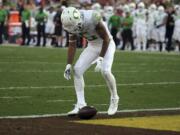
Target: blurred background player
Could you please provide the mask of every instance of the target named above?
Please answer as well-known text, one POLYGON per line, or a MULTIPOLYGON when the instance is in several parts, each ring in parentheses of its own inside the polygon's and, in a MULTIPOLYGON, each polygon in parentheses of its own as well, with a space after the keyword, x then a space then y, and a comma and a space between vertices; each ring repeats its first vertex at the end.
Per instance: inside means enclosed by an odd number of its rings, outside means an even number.
POLYGON ((157 42, 156 48, 157 46, 156 50, 163 51, 165 51, 166 46, 165 41, 166 26, 167 20, 167 13, 166 15, 165 10, 163 6, 159 6, 158 9, 157 14, 155 18, 156 35, 156 44, 157 42))
POLYGON ((128 4, 130 12, 132 16, 135 16, 136 8, 136 4, 132 2, 131 4, 130 2, 129 6, 128 4))
POLYGON ((165 34, 166 42, 166 49, 168 52, 173 50, 172 43, 172 38, 174 31, 175 22, 174 17, 174 8, 172 7, 168 7, 167 10, 167 15, 166 30, 166 36, 165 34))
POLYGON ((98 3, 94 3, 91 7, 91 9, 99 12, 102 13, 102 8, 100 4, 98 3))
POLYGON ((45 30, 47 19, 47 15, 44 11, 43 7, 42 5, 39 9, 38 13, 36 14, 35 19, 37 22, 37 42, 36 46, 40 46, 41 44, 41 36, 43 39, 43 46, 46 46, 46 35, 45 30))
POLYGON ((108 86, 110 93, 110 103, 108 111, 108 115, 112 115, 115 114, 118 108, 119 97, 117 93, 116 82, 114 77, 111 71, 114 55, 116 47, 111 35, 106 24, 102 20, 101 14, 100 13, 93 10, 80 10, 80 11, 73 7, 69 7, 65 9, 64 9, 62 13, 61 18, 63 26, 64 29, 69 32, 69 41, 68 56, 67 65, 64 73, 64 77, 68 80, 71 78, 72 66, 73 61, 75 54, 77 38, 77 36, 81 36, 85 37, 88 41, 88 45, 85 49, 81 54, 74 67, 74 82, 77 99, 77 104, 76 104, 74 109, 67 114, 70 115, 76 115, 79 111, 79 109, 87 105, 85 100, 84 93, 84 87, 85 87, 83 75, 86 70, 93 64, 91 63, 97 63, 95 70, 97 72, 101 72, 108 86))
POLYGON ((0 46, 3 42, 3 38, 5 25, 7 22, 7 13, 2 4, 1 2, 0 5, 0 46))
POLYGON ((118 10, 115 10, 115 12, 109 19, 108 25, 110 29, 111 33, 113 37, 113 39, 115 42, 116 46, 119 45, 119 40, 117 36, 118 31, 119 32, 121 24, 121 21, 122 19, 120 15, 119 17, 118 10))
POLYGON ((173 38, 175 41, 175 50, 176 52, 180 51, 180 6, 178 5, 176 5, 175 8, 175 17, 174 15, 175 22, 175 26, 174 31, 173 38))
POLYGON ((108 5, 107 4, 104 8, 103 16, 106 23, 108 23, 111 16, 114 14, 114 10, 112 6, 108 5))
POLYGON ((54 23, 53 19, 54 21, 54 17, 56 13, 57 12, 55 12, 53 7, 50 7, 48 11, 46 12, 47 16, 47 21, 45 29, 46 34, 47 38, 47 45, 49 45, 50 46, 52 42, 52 37, 54 33, 55 27, 54 23))
POLYGON ((155 19, 155 17, 157 13, 157 6, 155 4, 151 4, 149 7, 148 11, 147 24, 147 46, 149 51, 154 51, 155 45, 155 38, 156 40, 155 34, 156 36, 155 31, 156 33, 155 29, 156 30, 154 25, 155 19))
POLYGON ((129 42, 131 46, 131 50, 132 50, 136 49, 134 47, 133 34, 132 30, 133 22, 133 18, 130 13, 129 7, 126 5, 124 8, 124 12, 125 14, 123 18, 122 17, 122 22, 121 27, 122 25, 122 35, 121 33, 122 37, 123 43, 121 50, 125 50, 126 44, 129 42))
POLYGON ((63 45, 63 31, 61 19, 62 10, 66 7, 59 7, 54 17, 54 21, 53 19, 55 26, 55 47, 62 47, 63 45))
POLYGON ((129 7, 130 13, 133 18, 132 32, 133 34, 134 45, 136 45, 136 15, 135 17, 136 13, 136 3, 132 2, 128 5, 129 7))
POLYGON ((136 24, 135 28, 136 26, 135 30, 136 34, 135 33, 136 37, 136 50, 140 51, 142 49, 144 51, 146 50, 147 38, 147 9, 146 11, 145 6, 143 2, 141 2, 138 4, 138 8, 135 14, 136 20, 136 24))
POLYGON ((30 34, 31 22, 31 12, 29 10, 27 5, 23 5, 23 8, 21 14, 22 29, 22 44, 20 45, 29 45, 31 38, 30 34))

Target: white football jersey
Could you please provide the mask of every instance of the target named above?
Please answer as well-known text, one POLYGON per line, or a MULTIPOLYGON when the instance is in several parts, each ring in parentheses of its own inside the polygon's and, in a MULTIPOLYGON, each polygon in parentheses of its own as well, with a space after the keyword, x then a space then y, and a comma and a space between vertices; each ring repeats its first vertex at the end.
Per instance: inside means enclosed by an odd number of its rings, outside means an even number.
POLYGON ((180 41, 180 35, 179 37, 180 33, 180 14, 176 14, 174 17, 175 21, 175 26, 174 30, 173 37, 175 40, 180 41))
POLYGON ((147 22, 149 26, 154 26, 155 19, 157 12, 158 11, 154 11, 148 10, 148 18, 147 22))
POLYGON ((137 19, 146 20, 147 16, 147 10, 145 9, 141 11, 139 10, 137 10, 135 14, 136 18, 137 19))
POLYGON ((94 41, 102 41, 102 40, 98 35, 96 31, 96 27, 99 22, 102 22, 105 27, 107 32, 109 36, 109 38, 113 38, 112 37, 109 31, 106 23, 102 21, 102 17, 100 13, 93 10, 80 10, 80 12, 82 16, 82 27, 78 34, 79 35, 85 37, 89 42, 94 41))
POLYGON ((47 17, 48 21, 47 19, 48 22, 53 22, 55 14, 57 13, 55 12, 47 12, 48 18, 47 17))
POLYGON ((161 25, 163 23, 164 19, 167 15, 165 12, 163 13, 157 13, 155 19, 156 25, 161 25))

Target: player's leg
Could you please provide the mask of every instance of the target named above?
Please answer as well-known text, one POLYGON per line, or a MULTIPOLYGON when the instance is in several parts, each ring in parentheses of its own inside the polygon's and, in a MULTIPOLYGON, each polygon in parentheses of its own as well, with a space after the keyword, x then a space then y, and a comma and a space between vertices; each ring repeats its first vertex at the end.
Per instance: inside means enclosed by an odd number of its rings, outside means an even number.
POLYGON ((42 27, 42 31, 43 41, 43 46, 46 46, 46 39, 45 26, 46 28, 45 23, 42 27))
POLYGON ((51 37, 50 39, 51 33, 50 35, 51 29, 51 24, 49 23, 47 23, 45 28, 45 32, 47 37, 47 45, 50 46, 51 42, 51 37))
POLYGON ((137 31, 136 36, 137 36, 136 39, 136 46, 137 44, 136 50, 139 51, 141 50, 141 34, 140 36, 141 32, 141 26, 140 28, 138 24, 137 28, 136 33, 137 31))
POLYGON ((156 29, 154 28, 152 28, 152 32, 150 38, 151 36, 152 41, 151 42, 151 47, 152 49, 150 50, 154 51, 155 50, 156 42, 156 29))
POLYGON ((160 31, 160 49, 161 51, 165 51, 166 50, 165 47, 166 49, 165 38, 165 28, 161 28, 160 31))
POLYGON ((37 41, 36 46, 40 46, 41 40, 41 27, 39 23, 37 26, 37 41))
POLYGON ((144 30, 142 34, 143 34, 142 37, 142 50, 145 51, 146 51, 147 41, 147 35, 146 28, 144 28, 144 30))
POLYGON ((133 32, 130 28, 128 31, 128 33, 129 41, 131 45, 131 50, 134 50, 135 49, 134 45, 133 32))
POLYGON ((85 85, 83 75, 86 70, 90 67, 92 62, 97 58, 99 53, 98 53, 96 49, 91 47, 92 46, 88 46, 81 54, 74 67, 74 82, 76 95, 77 99, 77 103, 75 107, 72 111, 68 112, 68 115, 74 115, 78 113, 79 109, 87 105, 86 104, 84 93, 84 87, 85 85))
POLYGON ((160 33, 159 29, 156 29, 156 38, 155 49, 156 51, 160 51, 160 33))
POLYGON ((104 57, 104 58, 102 66, 102 71, 101 71, 104 78, 106 82, 110 92, 111 96, 110 101, 110 105, 108 110, 108 114, 111 115, 115 114, 118 108, 119 97, 117 92, 116 81, 114 76, 111 71, 113 61, 114 57, 115 49, 115 43, 111 40, 107 51, 105 56, 104 57))

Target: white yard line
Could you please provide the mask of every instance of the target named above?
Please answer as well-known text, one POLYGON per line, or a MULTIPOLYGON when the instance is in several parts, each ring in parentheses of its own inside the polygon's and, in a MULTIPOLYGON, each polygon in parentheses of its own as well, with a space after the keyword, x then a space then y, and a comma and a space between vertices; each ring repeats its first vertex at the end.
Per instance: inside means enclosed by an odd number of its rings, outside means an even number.
POLYGON ((45 64, 61 64, 66 65, 66 63, 56 62, 49 62, 35 61, 27 61, 17 62, 13 62, 1 61, 0 64, 40 64, 38 65, 45 64))
MULTIPOLYGON (((68 85, 62 86, 62 85, 60 86, 27 86, 13 87, 14 86, 10 87, 0 87, 0 90, 12 90, 17 89, 21 90, 26 89, 53 89, 68 88, 74 88, 73 84, 72 86, 66 86, 68 85)), ((137 86, 152 85, 171 85, 180 84, 180 82, 149 82, 145 83, 141 82, 143 83, 133 83, 121 84, 117 84, 117 86, 137 86)), ((99 85, 86 85, 86 87, 91 87, 89 88, 93 87, 91 88, 96 87, 106 87, 106 86, 105 84, 101 84, 99 85)))
POLYGON ((61 102, 74 102, 74 100, 64 100, 58 99, 60 100, 47 100, 46 102, 50 103, 61 102))
MULTIPOLYGON (((17 62, 13 61, 0 61, 0 64, 40 64, 38 65, 45 64, 52 64, 50 65, 55 64, 66 65, 66 63, 62 62, 54 62, 40 61, 21 61, 17 62)), ((133 65, 140 66, 147 66, 151 64, 147 63, 124 63, 123 61, 123 64, 120 60, 120 62, 116 61, 115 60, 113 64, 119 65, 122 66, 129 66, 133 65)), ((177 63, 170 63, 166 62, 168 63, 150 63, 153 65, 161 65, 159 66, 167 65, 171 65, 169 64, 173 65, 177 65, 177 63)))
POLYGON ((3 96, 5 97, 0 97, 0 99, 23 99, 30 98, 30 96, 12 96, 14 97, 10 96, 3 96))
MULTIPOLYGON (((143 73, 146 72, 144 73, 149 73, 164 72, 172 72, 179 73, 180 71, 178 70, 144 70, 146 71, 140 70, 115 70, 111 72, 116 73, 135 73, 139 72, 143 73)), ((65 71, 62 70, 16 70, 6 71, 0 70, 0 72, 4 72, 17 73, 60 73, 65 71)), ((91 71, 87 71, 87 73, 95 73, 97 72, 91 71)))
MULTIPOLYGON (((66 113, 63 113, 59 114, 48 114, 36 115, 32 115, 16 116, 1 116, 0 119, 18 119, 33 118, 41 118, 56 117, 67 116, 67 115, 66 113)), ((178 108, 161 108, 145 109, 132 109, 132 110, 130 109, 118 111, 117 113, 128 113, 133 112, 131 113, 136 112, 151 112, 166 111, 180 111, 180 107, 176 107, 178 108)), ((100 114, 107 114, 107 112, 105 111, 101 111, 103 112, 97 112, 100 114)))

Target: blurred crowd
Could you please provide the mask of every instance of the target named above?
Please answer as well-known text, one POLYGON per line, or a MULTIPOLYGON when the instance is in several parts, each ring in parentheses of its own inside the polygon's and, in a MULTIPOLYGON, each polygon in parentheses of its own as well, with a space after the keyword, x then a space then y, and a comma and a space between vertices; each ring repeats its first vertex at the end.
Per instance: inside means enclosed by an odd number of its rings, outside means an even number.
MULTIPOLYGON (((117 2, 114 4, 109 4, 108 2, 104 5, 94 0, 80 0, 78 4, 71 5, 66 1, 62 1, 58 3, 55 1, 49 1, 49 5, 45 5, 40 3, 36 3, 36 7, 30 3, 20 3, 15 7, 8 7, 1 4, 0 7, 0 44, 8 42, 8 31, 7 33, 8 25, 7 26, 9 12, 15 10, 19 12, 22 32, 21 33, 21 38, 20 45, 43 46, 64 47, 68 46, 68 34, 63 30, 61 22, 61 14, 64 8, 68 6, 75 6, 80 9, 90 9, 95 10, 101 13, 103 18, 103 21, 107 22, 110 31, 116 44, 117 49, 125 50, 146 51, 180 51, 180 5, 170 2, 165 4, 163 3, 150 3, 148 4, 144 3, 140 0, 134 2, 130 1, 124 2, 125 3, 117 2)), ((83 38, 79 37, 77 45, 80 47, 84 47, 87 45, 87 41, 83 38)))

